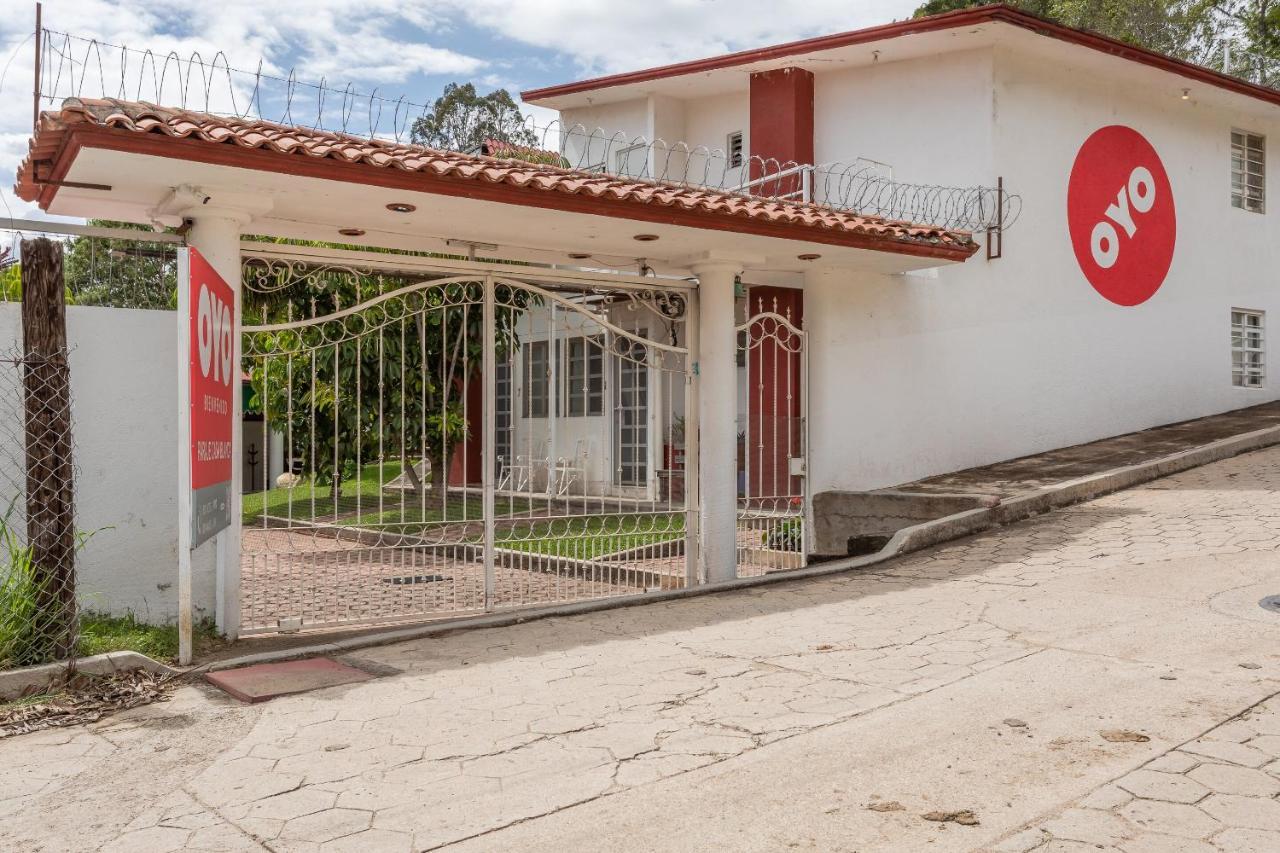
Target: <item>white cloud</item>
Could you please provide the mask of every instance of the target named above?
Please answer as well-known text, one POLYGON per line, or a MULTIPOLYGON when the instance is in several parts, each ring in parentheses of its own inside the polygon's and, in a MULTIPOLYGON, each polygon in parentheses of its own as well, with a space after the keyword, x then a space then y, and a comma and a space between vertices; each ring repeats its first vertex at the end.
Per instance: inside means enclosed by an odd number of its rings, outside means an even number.
MULTIPOLYGON (((282 75, 295 65, 306 82, 326 78, 339 89, 351 80, 365 93, 375 88, 394 99, 400 92, 393 87, 418 74, 478 75, 490 67, 488 60, 439 44, 412 41, 418 32, 429 32, 432 40, 448 32, 449 22, 434 12, 434 4, 396 0, 310 0, 304 3, 254 0, 44 0, 44 26, 140 51, 152 50, 157 58, 155 70, 135 53, 127 69, 128 84, 120 91, 120 52, 106 48, 91 51, 85 42, 72 42, 69 52, 56 37, 45 62, 51 76, 61 73, 57 94, 121 94, 127 97, 154 97, 170 50, 185 59, 196 53, 208 64, 220 53, 231 66, 255 72, 261 60, 264 73, 282 75), (138 77, 146 78, 139 91, 138 77)), ((12 2, 0 19, 0 64, 15 55, 0 89, 0 212, 24 217, 38 214, 33 207, 14 198, 8 186, 25 150, 31 119, 33 6, 12 2), (24 14, 16 5, 32 10, 24 14)), ((206 82, 198 64, 188 80, 171 61, 160 101, 228 113, 233 110, 226 78, 206 82)), ((308 121, 317 107, 314 91, 299 86, 292 115, 298 121, 308 121)), ((251 77, 236 81, 235 93, 242 110, 252 88, 251 77)), ((395 105, 391 105, 383 122, 390 124, 395 105)), ((341 108, 331 99, 325 112, 341 108)))
POLYGON ((643 3, 587 2, 580 0, 442 0, 478 26, 531 45, 558 50, 572 57, 586 74, 609 73, 642 68, 884 23, 910 16, 918 0, 808 0, 804 2, 779 3, 774 0, 649 0, 643 3))
MULTIPOLYGON (((283 74, 296 65, 305 81, 327 80, 338 88, 353 80, 364 93, 374 89, 392 99, 400 93, 397 85, 421 74, 449 75, 515 89, 546 81, 542 57, 511 55, 477 56, 455 47, 455 26, 466 24, 488 34, 568 57, 584 75, 621 71, 875 24, 910 15, 918 0, 813 0, 779 3, 766 0, 653 0, 639 5, 600 0, 289 0, 44 0, 45 26, 156 53, 161 59, 172 50, 184 58, 196 52, 208 63, 221 52, 232 67, 283 74), (544 71, 531 80, 530 67, 544 71)), ((31 115, 31 44, 17 51, 0 91, 0 213, 37 216, 33 207, 15 199, 8 186, 26 147, 31 115)), ((170 74, 161 100, 204 108, 203 86, 208 86, 211 110, 232 111, 226 79, 209 84, 198 73, 187 81, 188 97, 178 96, 176 77, 170 74)), ((68 80, 83 81, 84 94, 105 94, 96 72, 97 58, 78 43, 64 67, 61 94, 70 94, 68 80)), ((30 35, 34 20, 13 0, 0 18, 0 64, 30 35)), ((298 123, 315 120, 315 92, 299 86, 291 116, 298 123)), ((119 54, 102 53, 104 77, 118 77, 119 54)), ((145 97, 157 87, 152 82, 139 94, 135 74, 125 97, 145 97)), ((241 80, 235 90, 242 110, 251 84, 241 80)), ((395 104, 384 106, 383 125, 392 123, 395 104)), ((326 117, 342 108, 332 98, 325 106, 326 117)), ((551 119, 544 111, 528 108, 541 124, 551 119)), ((359 131, 365 120, 357 116, 351 126, 359 131)))

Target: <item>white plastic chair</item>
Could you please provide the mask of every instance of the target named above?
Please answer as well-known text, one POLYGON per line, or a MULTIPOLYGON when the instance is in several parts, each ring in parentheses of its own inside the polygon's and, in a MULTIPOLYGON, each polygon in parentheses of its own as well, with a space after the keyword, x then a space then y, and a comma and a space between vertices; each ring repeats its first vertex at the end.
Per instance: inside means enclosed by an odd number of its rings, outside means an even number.
POLYGON ((575 452, 572 458, 560 457, 558 462, 556 492, 557 496, 565 496, 577 482, 582 481, 585 489, 587 463, 589 456, 589 441, 585 439, 577 439, 575 446, 575 452))

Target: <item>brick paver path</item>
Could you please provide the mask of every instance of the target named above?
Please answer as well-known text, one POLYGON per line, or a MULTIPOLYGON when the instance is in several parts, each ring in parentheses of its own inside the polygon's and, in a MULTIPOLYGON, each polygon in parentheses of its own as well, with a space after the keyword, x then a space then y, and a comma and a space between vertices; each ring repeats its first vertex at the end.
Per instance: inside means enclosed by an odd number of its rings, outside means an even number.
POLYGON ((996 853, 1028 853, 1032 851, 1149 851, 1153 853, 1273 853, 1280 850, 1280 699, 1272 699, 1252 708, 1202 736, 1152 760, 1050 818, 993 846, 996 853))
POLYGON ((877 570, 426 640, 359 652, 348 660, 382 675, 372 681, 245 708, 202 686, 183 688, 173 702, 129 712, 94 725, 0 741, 0 849, 166 851, 634 850, 1097 850, 1278 850, 1280 739, 1274 702, 1237 716, 1280 691, 1280 618, 1256 606, 1264 591, 1280 592, 1280 451, 1268 449, 878 566, 877 570), (923 814, 973 808, 978 826, 928 821, 923 814), (1097 734, 1114 728, 1150 738, 1112 741, 1097 734))

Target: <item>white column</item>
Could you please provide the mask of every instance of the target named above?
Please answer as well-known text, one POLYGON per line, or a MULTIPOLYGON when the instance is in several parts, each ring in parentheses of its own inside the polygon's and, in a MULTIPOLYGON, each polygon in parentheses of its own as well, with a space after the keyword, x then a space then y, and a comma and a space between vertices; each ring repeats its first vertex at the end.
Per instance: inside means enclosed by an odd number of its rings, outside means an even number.
MULTIPOLYGON (((849 273, 811 265, 804 272, 805 319, 808 351, 808 389, 809 486, 811 495, 836 488, 832 469, 839 466, 840 453, 835 452, 837 443, 849 440, 852 423, 839 417, 838 409, 848 411, 849 402, 833 390, 843 387, 840 379, 843 342, 849 325, 846 302, 851 284, 849 273)), ((845 364, 846 377, 853 366, 845 364)))
POLYGON ((737 462, 736 457, 737 392, 736 365, 735 279, 742 270, 741 264, 722 261, 695 264, 692 269, 699 279, 698 334, 699 353, 694 355, 698 360, 699 402, 698 412, 701 549, 703 574, 708 584, 736 577, 737 462))
POLYGON ((242 394, 240 385, 242 308, 240 240, 242 230, 252 217, 243 211, 209 206, 190 211, 186 214, 194 222, 188 234, 188 240, 235 292, 233 355, 235 392, 232 396, 232 505, 230 527, 217 535, 214 540, 217 557, 215 607, 215 620, 219 632, 234 640, 238 635, 240 626, 240 581, 241 559, 243 463, 242 394))

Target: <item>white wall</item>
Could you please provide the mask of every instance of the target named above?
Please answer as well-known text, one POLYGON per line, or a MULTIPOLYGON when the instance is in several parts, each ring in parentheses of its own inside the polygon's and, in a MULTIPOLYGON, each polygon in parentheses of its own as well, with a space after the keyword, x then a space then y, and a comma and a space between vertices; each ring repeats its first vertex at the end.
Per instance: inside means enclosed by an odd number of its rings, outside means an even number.
POLYGON ((991 161, 992 53, 985 50, 938 55, 927 59, 889 63, 829 73, 817 72, 814 83, 814 138, 816 163, 851 163, 860 157, 891 164, 897 182, 961 186, 988 180, 991 161))
MULTIPOLYGON (((1280 110, 1260 105, 1249 115, 1181 99, 1181 81, 1157 90, 1004 52, 993 55, 993 89, 959 112, 953 108, 952 72, 940 61, 936 96, 923 86, 908 98, 823 101, 821 109, 847 113, 844 125, 828 115, 821 127, 875 127, 874 135, 899 134, 898 178, 992 185, 999 175, 1023 198, 1023 216, 1006 236, 1003 260, 987 261, 982 252, 962 266, 940 269, 937 278, 844 276, 807 286, 805 315, 813 335, 811 358, 814 490, 873 488, 1277 399, 1280 371, 1280 181, 1280 110), (1151 300, 1132 308, 1112 304, 1092 289, 1075 260, 1066 220, 1067 183, 1078 149, 1095 129, 1112 124, 1128 124, 1151 141, 1167 168, 1177 204, 1178 238, 1170 274, 1151 300), (1230 205, 1230 132, 1233 125, 1268 134, 1271 214, 1261 215, 1235 210, 1230 205), (1248 391, 1231 386, 1229 313, 1235 307, 1266 310, 1270 321, 1267 388, 1248 391), (926 118, 939 122, 925 133, 926 118)), ((818 148, 828 152, 837 141, 828 129, 818 148)))
MULTIPOLYGON (((131 612, 149 621, 164 622, 176 619, 177 531, 177 316, 172 312, 72 306, 67 309, 75 445, 77 530, 94 533, 78 559, 79 597, 84 608, 115 613, 131 612)), ((215 579, 212 544, 197 550, 193 556, 193 596, 197 618, 213 615, 215 579)), ((20 306, 15 303, 0 304, 0 350, 7 352, 21 345, 20 306)))

